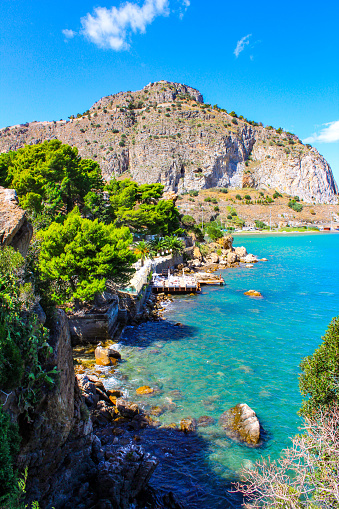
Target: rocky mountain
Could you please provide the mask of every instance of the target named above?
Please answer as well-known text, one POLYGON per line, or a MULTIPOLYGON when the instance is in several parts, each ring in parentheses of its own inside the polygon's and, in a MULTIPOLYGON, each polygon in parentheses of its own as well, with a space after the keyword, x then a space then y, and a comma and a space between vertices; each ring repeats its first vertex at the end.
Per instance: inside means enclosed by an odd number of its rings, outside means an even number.
POLYGON ((162 182, 165 186, 165 190, 179 192, 217 187, 274 189, 292 195, 297 195, 306 202, 323 203, 337 203, 338 188, 329 165, 316 149, 302 143, 294 134, 250 121, 218 107, 205 104, 199 91, 185 85, 163 81, 151 83, 138 92, 122 92, 102 98, 87 111, 70 119, 51 122, 33 122, 0 129, 0 152, 15 150, 22 146, 56 138, 65 143, 78 147, 81 156, 95 159, 100 165, 106 181, 123 174, 140 183, 162 182))

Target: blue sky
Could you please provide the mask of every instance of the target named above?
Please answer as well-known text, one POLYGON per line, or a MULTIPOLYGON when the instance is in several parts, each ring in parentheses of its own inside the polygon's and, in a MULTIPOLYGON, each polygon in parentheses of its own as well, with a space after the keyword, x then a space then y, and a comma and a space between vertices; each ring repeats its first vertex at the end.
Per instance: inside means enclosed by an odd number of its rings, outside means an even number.
POLYGON ((223 0, 132 0, 127 4, 119 0, 67 1, 1 0, 0 61, 0 127, 35 120, 58 120, 86 110, 100 97, 123 90, 138 90, 150 82, 162 79, 184 83, 197 88, 203 93, 205 101, 237 112, 252 120, 285 128, 311 143, 327 158, 339 183, 339 47, 338 36, 339 2, 330 0, 323 3, 302 0, 294 3, 263 1, 228 2, 223 0))

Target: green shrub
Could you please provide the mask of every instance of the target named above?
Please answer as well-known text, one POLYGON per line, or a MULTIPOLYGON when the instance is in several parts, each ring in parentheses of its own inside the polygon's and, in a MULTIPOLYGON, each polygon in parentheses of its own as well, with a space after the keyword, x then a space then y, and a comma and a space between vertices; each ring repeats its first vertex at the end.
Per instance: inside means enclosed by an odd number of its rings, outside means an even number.
POLYGON ((232 118, 232 122, 231 120, 232 124, 233 124, 237 125, 238 123, 238 121, 234 118, 232 118))
POLYGON ((203 201, 208 203, 212 201, 211 197, 207 197, 204 199, 205 200, 203 201))
POLYGON ((261 229, 265 229, 267 226, 263 221, 259 220, 255 220, 255 224, 257 228, 261 229))
POLYGON ((238 200, 242 200, 242 198, 240 194, 238 194, 234 197, 238 200))
POLYGON ((122 139, 119 143, 120 148, 121 147, 125 147, 125 143, 122 139))
POLYGON ((228 189, 226 188, 221 188, 220 187, 219 192, 226 194, 228 193, 228 189))
POLYGON ((207 233, 212 240, 216 240, 223 237, 223 232, 218 228, 214 226, 210 225, 206 228, 207 233))
POLYGON ((278 191, 275 191, 274 195, 273 193, 273 198, 276 199, 280 197, 282 197, 282 193, 281 195, 278 191))
POLYGON ((296 212, 301 212, 303 210, 303 206, 299 203, 298 203, 294 200, 290 200, 288 203, 288 207, 289 207, 296 212))
POLYGON ((251 200, 251 196, 247 194, 244 196, 245 201, 246 200, 251 200))
POLYGON ((215 206, 214 209, 215 212, 219 212, 219 210, 220 210, 218 206, 215 206))
POLYGON ((189 192, 190 196, 195 197, 199 195, 199 191, 195 190, 190 190, 189 192))
POLYGON ((181 219, 182 224, 187 228, 191 228, 194 227, 195 223, 195 219, 192 216, 188 215, 184 215, 181 219))
POLYGON ((17 478, 13 468, 14 458, 18 452, 20 443, 20 439, 17 426, 11 424, 9 415, 3 411, 2 407, 0 405, 0 503, 1 507, 6 507, 6 503, 17 493, 17 478))
POLYGON ((228 214, 227 217, 227 219, 232 220, 233 218, 232 214, 228 214))
POLYGON ((303 396, 308 396, 308 399, 303 402, 300 412, 304 417, 311 416, 314 411, 323 410, 335 403, 338 403, 339 389, 338 385, 339 373, 339 359, 338 355, 339 349, 339 316, 332 320, 322 340, 322 344, 315 351, 312 355, 307 357, 302 361, 301 366, 302 373, 299 380, 300 390, 303 396))
POLYGON ((233 217, 237 216, 237 212, 236 211, 232 211, 231 214, 232 218, 233 217))

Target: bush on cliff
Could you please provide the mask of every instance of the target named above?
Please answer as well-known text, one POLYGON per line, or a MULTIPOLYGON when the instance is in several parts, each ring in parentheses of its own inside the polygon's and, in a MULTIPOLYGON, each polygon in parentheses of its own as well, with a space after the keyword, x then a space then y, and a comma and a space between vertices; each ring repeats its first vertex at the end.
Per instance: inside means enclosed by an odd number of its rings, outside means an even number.
POLYGON ((6 503, 14 496, 17 490, 17 478, 13 468, 14 458, 17 453, 19 448, 20 440, 17 427, 10 422, 9 416, 0 406, 0 507, 6 507, 6 503))
MULTIPOLYGON (((20 254, 10 247, 0 248, 0 388, 5 402, 14 388, 16 393, 18 408, 23 417, 29 421, 32 408, 36 406, 41 400, 42 393, 54 384, 57 374, 55 369, 50 370, 48 364, 51 348, 48 343, 48 331, 38 322, 37 318, 31 311, 34 295, 29 284, 24 282, 25 273, 24 260, 20 254)), ((9 416, 0 405, 0 507, 4 509, 24 508, 24 504, 19 503, 22 493, 18 486, 18 480, 13 466, 15 455, 18 451, 20 440, 17 426, 11 423, 9 416)))
POLYGON ((41 246, 39 258, 39 267, 42 279, 49 283, 53 300, 58 304, 62 304, 76 300, 85 301, 93 299, 96 293, 104 291, 108 278, 117 284, 127 283, 133 273, 132 263, 137 260, 130 248, 132 241, 132 235, 127 227, 117 228, 112 224, 106 225, 96 220, 92 221, 81 217, 79 210, 75 208, 67 217, 63 224, 52 223, 48 229, 39 232, 38 237, 41 241, 41 246))
POLYGON ((92 189, 99 189, 103 187, 100 168, 98 164, 92 160, 82 159, 78 154, 77 148, 64 144, 58 140, 53 140, 34 145, 27 145, 15 151, 0 155, 0 185, 16 189, 22 207, 28 210, 35 215, 39 214, 43 211, 48 215, 54 217, 59 213, 64 214, 71 211, 77 201, 82 201, 85 195, 92 189))

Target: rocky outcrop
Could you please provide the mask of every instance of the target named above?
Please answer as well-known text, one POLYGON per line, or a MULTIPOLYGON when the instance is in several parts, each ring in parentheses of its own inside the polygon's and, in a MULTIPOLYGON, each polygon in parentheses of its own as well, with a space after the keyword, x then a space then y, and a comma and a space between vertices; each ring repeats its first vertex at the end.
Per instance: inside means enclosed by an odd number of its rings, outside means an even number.
POLYGON ((6 189, 0 186, 0 245, 5 246, 11 246, 18 251, 24 256, 26 255, 33 232, 31 224, 27 221, 26 212, 20 208, 18 198, 14 189, 6 189))
POLYGON ((0 152, 15 150, 27 143, 36 143, 57 138, 64 142, 78 147, 81 156, 94 159, 99 162, 106 180, 126 172, 139 183, 159 182, 165 184, 165 190, 180 193, 188 190, 207 189, 213 187, 239 188, 243 187, 270 188, 292 195, 297 195, 306 202, 327 203, 336 203, 338 191, 331 169, 323 157, 312 147, 303 145, 295 135, 230 116, 226 111, 203 104, 202 95, 196 89, 180 84, 162 81, 148 85, 138 92, 123 92, 105 97, 96 102, 88 112, 69 121, 43 122, 34 122, 0 130, 0 152))
POLYGON ((126 509, 131 507, 130 503, 140 492, 148 482, 158 463, 157 459, 144 451, 142 447, 131 444, 123 448, 115 448, 117 447, 106 448, 105 455, 108 459, 99 463, 98 468, 98 474, 99 494, 101 499, 106 499, 111 503, 113 508, 126 509))
MULTIPOLYGON (((66 509, 104 507, 111 509, 126 508, 146 485, 158 462, 155 458, 144 452, 142 448, 130 444, 122 447, 112 434, 112 442, 104 445, 97 435, 99 428, 115 421, 131 422, 136 429, 149 424, 147 418, 141 413, 137 405, 123 399, 120 390, 107 391, 99 377, 82 375, 75 377, 68 319, 63 311, 59 310, 49 342, 54 351, 48 362, 59 370, 58 382, 51 391, 46 390, 41 401, 28 420, 25 414, 20 413, 16 391, 8 395, 0 395, 4 410, 10 414, 12 420, 18 422, 21 435, 23 439, 17 461, 17 466, 20 472, 28 467, 27 496, 26 501, 29 506, 31 501, 38 500, 40 509, 66 509)), ((117 358, 120 353, 111 349, 112 358, 117 358)))
POLYGON ((58 383, 52 392, 46 392, 42 401, 35 411, 34 417, 29 423, 22 414, 17 416, 21 433, 24 439, 17 462, 20 471, 28 466, 28 478, 27 491, 30 500, 39 500, 41 508, 53 506, 57 509, 61 508, 71 497, 74 490, 80 489, 83 477, 91 477, 94 465, 91 458, 93 435, 92 423, 86 410, 82 396, 75 379, 70 336, 67 317, 63 312, 59 310, 54 330, 50 343, 53 348, 52 365, 56 366, 59 373, 58 383))
POLYGON ((239 404, 234 407, 224 412, 219 419, 219 423, 225 431, 228 437, 234 440, 246 443, 248 445, 258 445, 260 438, 260 423, 254 411, 246 404, 239 404))

